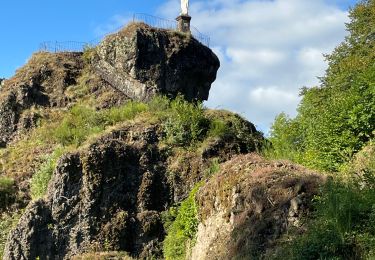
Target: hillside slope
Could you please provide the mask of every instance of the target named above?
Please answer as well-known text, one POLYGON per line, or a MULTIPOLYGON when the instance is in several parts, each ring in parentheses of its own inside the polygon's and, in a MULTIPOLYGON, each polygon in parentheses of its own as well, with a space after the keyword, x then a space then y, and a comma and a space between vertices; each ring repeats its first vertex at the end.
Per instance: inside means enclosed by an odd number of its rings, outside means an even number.
POLYGON ((219 63, 212 51, 189 36, 148 27, 142 24, 132 24, 127 28, 109 37, 98 47, 81 53, 36 53, 0 90, 0 135, 3 147, 0 151, 0 252, 4 259, 91 259, 97 257, 116 259, 127 257, 143 259, 212 259, 219 258, 228 259, 252 256, 260 257, 277 245, 280 238, 292 228, 304 229, 299 220, 308 215, 312 207, 311 200, 324 180, 315 173, 284 161, 268 161, 255 154, 261 150, 265 139, 252 123, 231 112, 205 109, 199 101, 207 98, 211 84, 215 78, 219 63), (97 67, 105 63, 106 73, 97 67), (134 88, 133 97, 126 91, 134 88), (154 93, 145 99, 144 93, 154 93), (218 249, 214 254, 209 248, 218 249))

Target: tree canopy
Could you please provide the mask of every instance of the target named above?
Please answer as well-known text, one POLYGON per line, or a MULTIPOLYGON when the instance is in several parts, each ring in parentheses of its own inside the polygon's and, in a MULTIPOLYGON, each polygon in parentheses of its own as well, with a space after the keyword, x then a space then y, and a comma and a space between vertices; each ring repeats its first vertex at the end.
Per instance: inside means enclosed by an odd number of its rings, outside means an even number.
POLYGON ((318 169, 329 170, 338 170, 342 164, 346 162, 368 142, 374 138, 375 114, 375 0, 365 0, 356 5, 356 7, 350 10, 350 22, 346 25, 349 34, 341 44, 329 55, 325 56, 328 62, 328 68, 319 86, 301 89, 302 100, 298 108, 298 115, 293 120, 284 114, 280 114, 276 119, 271 129, 271 138, 276 154, 280 157, 285 157, 318 169))

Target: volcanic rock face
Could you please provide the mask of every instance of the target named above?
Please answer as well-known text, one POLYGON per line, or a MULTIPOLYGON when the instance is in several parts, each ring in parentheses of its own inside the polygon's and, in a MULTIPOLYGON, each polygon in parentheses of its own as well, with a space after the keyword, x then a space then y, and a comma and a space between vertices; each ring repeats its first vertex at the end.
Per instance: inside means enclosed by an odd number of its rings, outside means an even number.
POLYGON ((144 257, 161 254, 157 246, 164 234, 160 213, 169 202, 169 188, 166 184, 165 165, 161 163, 162 157, 156 146, 158 139, 155 126, 143 130, 139 133, 123 130, 112 134, 92 144, 85 152, 69 154, 61 158, 50 185, 46 200, 40 200, 32 203, 27 209, 18 226, 12 233, 7 246, 4 259, 13 259, 68 259, 73 255, 92 250, 122 250, 144 257), (105 244, 107 248, 96 248, 105 244))
MULTIPOLYGON (((136 122, 122 126, 103 136, 78 152, 65 155, 60 159, 49 186, 47 196, 43 199, 30 204, 16 227, 9 236, 3 259, 39 259, 67 259, 85 252, 114 250, 125 251, 137 258, 148 259, 152 256, 158 259, 162 258, 161 248, 165 233, 161 217, 162 212, 185 198, 194 184, 203 178, 213 156, 226 160, 238 153, 253 151, 260 141, 254 137, 245 147, 243 140, 233 139, 225 147, 211 148, 211 153, 191 153, 188 159, 179 160, 167 149, 159 144, 164 135, 161 125, 141 122, 136 122), (239 150, 244 145, 244 150, 239 150)), ((249 129, 248 135, 255 134, 249 129)))
POLYGON ((189 35, 171 31, 156 29, 143 24, 133 24, 117 33, 109 36, 101 43, 97 49, 97 56, 94 61, 97 72, 114 87, 121 91, 131 98, 141 100, 145 100, 149 99, 157 93, 164 94, 174 98, 179 93, 184 95, 187 100, 207 100, 211 85, 216 78, 217 71, 220 65, 218 58, 209 48, 203 45, 189 35))

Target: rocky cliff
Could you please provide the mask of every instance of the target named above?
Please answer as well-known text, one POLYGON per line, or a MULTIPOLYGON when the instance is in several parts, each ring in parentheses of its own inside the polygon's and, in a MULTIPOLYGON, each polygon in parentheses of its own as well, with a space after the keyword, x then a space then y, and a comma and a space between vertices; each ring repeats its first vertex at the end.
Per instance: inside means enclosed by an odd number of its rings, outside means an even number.
POLYGON ((91 96, 103 95, 108 99, 112 95, 112 100, 102 100, 97 105, 113 105, 118 100, 123 101, 124 97, 136 100, 149 100, 157 94, 162 94, 173 98, 182 93, 187 100, 207 100, 211 85, 216 78, 216 74, 220 64, 215 54, 207 47, 201 44, 191 36, 172 31, 156 29, 143 24, 132 24, 115 34, 109 36, 97 47, 89 50, 84 53, 40 53, 34 54, 27 64, 17 71, 16 75, 10 79, 3 82, 0 95, 0 148, 4 146, 16 137, 17 132, 29 129, 35 124, 38 115, 30 111, 34 108, 63 108, 79 101, 76 95, 70 95, 74 90, 74 86, 82 84, 89 85, 92 90, 91 96), (89 81, 82 82, 82 75, 89 77, 89 81))
POLYGON ((115 34, 109 36, 97 47, 97 55, 94 59, 95 67, 96 71, 113 86, 131 98, 141 100, 148 100, 156 94, 163 94, 174 98, 179 93, 184 95, 187 100, 207 100, 210 88, 215 79, 220 63, 215 54, 207 47, 203 45, 196 40, 189 34, 185 34, 173 31, 155 29, 143 24, 132 24, 115 34))
MULTIPOLYGON (((12 231, 8 240, 4 257, 6 259, 68 259, 75 255, 96 250, 103 251, 108 250, 125 251, 137 258, 148 259, 152 257, 162 258, 162 245, 166 232, 162 223, 162 213, 171 206, 185 198, 192 186, 204 178, 212 156, 227 160, 237 153, 255 151, 261 140, 260 134, 247 142, 233 136, 219 139, 205 147, 201 152, 179 153, 161 145, 165 134, 159 124, 151 124, 142 122, 127 124, 102 136, 79 151, 67 154, 60 158, 49 186, 47 195, 44 199, 32 202, 27 208, 16 229, 12 231), (224 146, 217 148, 216 143, 225 142, 224 146), (246 145, 244 150, 232 148, 246 145), (225 143, 232 138, 232 143, 225 143)), ((242 121, 247 135, 254 135, 254 127, 246 128, 246 122, 242 121)))
POLYGON ((264 137, 253 124, 230 112, 206 109, 197 101, 206 100, 219 67, 219 61, 210 49, 202 45, 189 35, 152 28, 142 24, 132 24, 119 32, 109 36, 97 47, 81 53, 38 53, 10 79, 5 81, 0 91, 0 140, 3 147, 0 151, 0 195, 4 197, 2 186, 5 182, 15 194, 0 207, 0 252, 4 259, 125 259, 131 258, 141 259, 253 259, 267 256, 289 230, 295 228, 303 232, 302 218, 307 216, 311 207, 311 200, 324 180, 312 172, 287 162, 264 160, 258 154, 265 142, 264 137), (21 210, 22 215, 14 227, 12 223, 21 210), (11 229, 3 252, 4 238, 11 229))

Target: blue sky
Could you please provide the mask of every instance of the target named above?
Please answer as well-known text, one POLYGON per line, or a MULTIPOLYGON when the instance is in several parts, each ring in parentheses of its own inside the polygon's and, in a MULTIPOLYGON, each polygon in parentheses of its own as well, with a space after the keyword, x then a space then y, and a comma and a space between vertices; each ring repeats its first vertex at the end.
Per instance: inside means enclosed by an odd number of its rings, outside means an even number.
MULTIPOLYGON (((211 36, 211 46, 223 62, 216 82, 213 86, 208 106, 228 109, 240 113, 266 132, 276 114, 283 111, 293 115, 299 101, 298 89, 303 86, 311 86, 318 83, 316 77, 322 76, 326 67, 321 54, 329 52, 346 36, 344 23, 348 21, 347 16, 348 7, 356 3, 356 0, 191 0, 191 12, 193 23, 202 31, 211 36)), ((18 67, 22 66, 43 41, 90 41, 104 33, 113 30, 129 20, 133 13, 142 12, 172 19, 179 13, 179 0, 154 1, 112 0, 101 1, 95 0, 66 0, 62 1, 40 0, 29 1, 25 0, 3 0, 1 5, 0 26, 1 37, 0 52, 0 77, 11 77, 18 67)))

